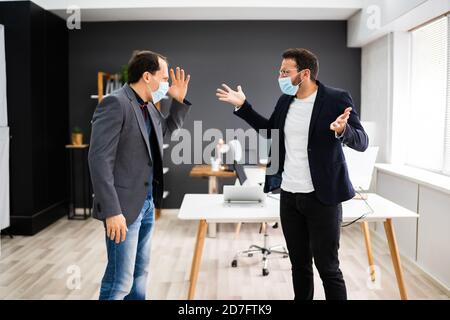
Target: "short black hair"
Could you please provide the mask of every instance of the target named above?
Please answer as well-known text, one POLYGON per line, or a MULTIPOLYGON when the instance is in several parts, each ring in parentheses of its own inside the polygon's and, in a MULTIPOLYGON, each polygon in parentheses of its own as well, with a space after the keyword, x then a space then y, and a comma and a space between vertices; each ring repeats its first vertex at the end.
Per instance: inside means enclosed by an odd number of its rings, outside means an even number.
POLYGON ((163 60, 167 61, 167 58, 162 55, 158 53, 146 50, 140 51, 134 51, 128 63, 128 83, 135 83, 139 81, 143 73, 148 72, 153 74, 160 69, 159 58, 163 59, 163 60))
POLYGON ((300 71, 304 69, 310 69, 311 79, 316 80, 318 75, 319 69, 319 62, 317 56, 309 50, 302 48, 292 48, 284 51, 282 55, 283 59, 292 59, 296 62, 297 66, 297 70, 300 71))

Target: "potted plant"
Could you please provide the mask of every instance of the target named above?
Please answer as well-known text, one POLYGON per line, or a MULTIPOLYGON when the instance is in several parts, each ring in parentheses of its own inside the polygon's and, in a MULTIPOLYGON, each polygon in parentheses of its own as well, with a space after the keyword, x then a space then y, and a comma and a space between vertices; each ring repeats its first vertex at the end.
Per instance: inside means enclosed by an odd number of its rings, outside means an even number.
POLYGON ((121 66, 121 71, 120 75, 122 83, 124 84, 128 82, 128 65, 126 64, 121 66))
POLYGON ((72 131, 72 145, 74 145, 79 146, 83 144, 83 134, 81 130, 82 129, 78 127, 74 127, 72 131))

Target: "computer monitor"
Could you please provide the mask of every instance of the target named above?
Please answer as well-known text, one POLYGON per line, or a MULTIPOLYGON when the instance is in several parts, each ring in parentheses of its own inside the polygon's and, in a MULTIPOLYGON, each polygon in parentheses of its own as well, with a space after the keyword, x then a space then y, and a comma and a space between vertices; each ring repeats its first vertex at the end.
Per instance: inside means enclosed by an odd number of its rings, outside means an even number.
POLYGON ((243 165, 237 163, 235 160, 233 166, 240 184, 242 187, 247 179, 247 177, 245 173, 243 165))

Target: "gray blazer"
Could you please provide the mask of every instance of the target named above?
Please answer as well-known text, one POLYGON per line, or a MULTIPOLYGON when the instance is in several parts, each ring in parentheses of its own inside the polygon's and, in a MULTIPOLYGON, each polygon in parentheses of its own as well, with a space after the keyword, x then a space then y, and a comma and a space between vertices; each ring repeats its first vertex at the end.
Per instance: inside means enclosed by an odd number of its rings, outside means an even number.
POLYGON ((153 197, 156 208, 160 207, 163 191, 163 174, 162 170, 163 142, 163 136, 181 127, 191 105, 186 99, 183 105, 174 99, 168 116, 166 118, 152 103, 147 106, 150 115, 153 128, 152 135, 156 135, 156 139, 149 140, 144 118, 139 104, 133 91, 127 83, 122 88, 105 97, 98 105, 92 118, 92 128, 88 160, 94 194, 93 209, 93 216, 100 220, 104 220, 108 217, 120 214, 124 215, 128 225, 132 224, 138 216, 146 198, 149 183, 153 183, 153 197), (150 149, 150 143, 158 144, 157 148, 153 147, 153 158, 150 149), (153 181, 147 181, 153 168, 153 181))

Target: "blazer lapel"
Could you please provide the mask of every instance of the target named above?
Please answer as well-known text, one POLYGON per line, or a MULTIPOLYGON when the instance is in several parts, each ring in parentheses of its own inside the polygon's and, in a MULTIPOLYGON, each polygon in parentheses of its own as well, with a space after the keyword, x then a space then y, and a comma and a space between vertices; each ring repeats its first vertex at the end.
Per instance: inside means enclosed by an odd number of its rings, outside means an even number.
POLYGON ((161 126, 161 116, 160 112, 153 103, 149 103, 147 106, 151 121, 152 121, 153 128, 155 129, 154 131, 156 134, 161 156, 163 155, 163 140, 161 126))
POLYGON ((151 158, 150 146, 149 141, 149 137, 145 122, 139 103, 138 103, 134 93, 130 87, 126 84, 125 83, 124 88, 130 101, 130 103, 134 111, 134 113, 138 122, 140 130, 147 147, 148 152, 151 158))
POLYGON ((313 107, 310 123, 309 127, 308 140, 308 144, 309 142, 312 134, 317 120, 324 102, 324 89, 322 84, 318 81, 317 80, 318 86, 318 90, 315 101, 313 107))

